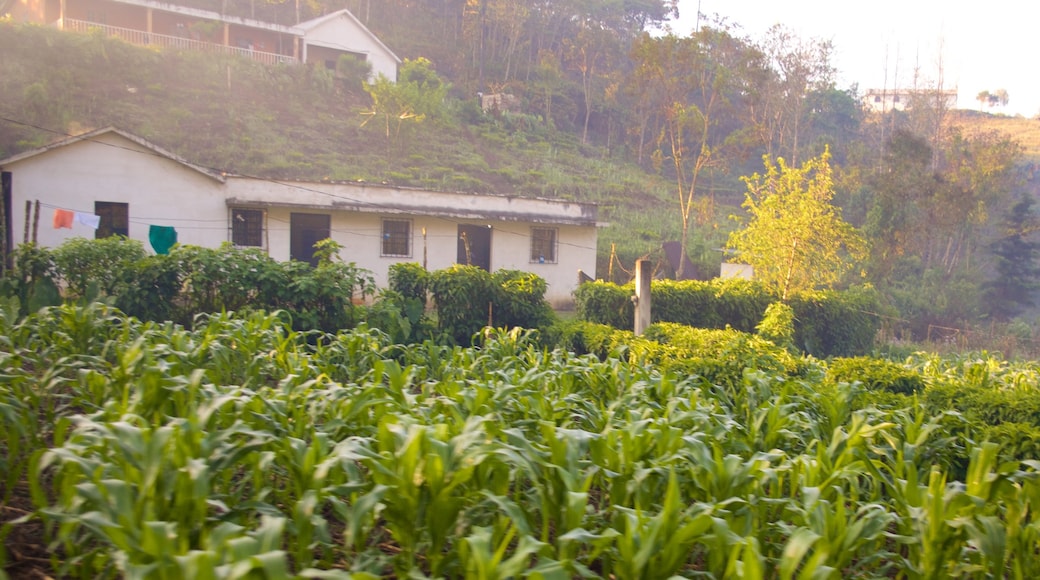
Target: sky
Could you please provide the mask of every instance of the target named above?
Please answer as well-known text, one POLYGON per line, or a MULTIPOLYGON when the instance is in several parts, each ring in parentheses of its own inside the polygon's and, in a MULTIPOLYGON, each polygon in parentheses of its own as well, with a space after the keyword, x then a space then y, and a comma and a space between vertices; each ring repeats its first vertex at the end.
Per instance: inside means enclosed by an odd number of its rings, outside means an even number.
POLYGON ((671 23, 672 30, 683 37, 695 29, 698 4, 702 14, 721 16, 754 40, 761 40, 771 26, 778 23, 805 39, 831 40, 834 48, 832 63, 838 71, 837 85, 844 90, 857 83, 861 95, 871 88, 911 88, 915 67, 928 85, 934 87, 942 64, 944 88, 958 90, 958 108, 979 109, 978 94, 982 91, 1006 90, 1010 101, 1006 107, 983 108, 990 112, 1033 117, 1040 113, 1040 2, 1029 0, 1008 3, 972 2, 960 0, 875 0, 861 4, 838 0, 679 0, 680 20, 671 23))

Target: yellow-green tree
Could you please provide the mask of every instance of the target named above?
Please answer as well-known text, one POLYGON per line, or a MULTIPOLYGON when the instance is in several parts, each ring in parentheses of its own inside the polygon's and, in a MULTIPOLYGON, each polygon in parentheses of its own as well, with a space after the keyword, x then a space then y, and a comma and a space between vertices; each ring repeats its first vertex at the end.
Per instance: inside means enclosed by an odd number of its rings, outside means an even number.
POLYGON ((808 160, 800 167, 788 167, 783 158, 777 158, 775 164, 768 156, 764 157, 765 173, 742 178, 748 189, 743 206, 748 212, 743 227, 731 233, 727 247, 738 252, 738 260, 753 266, 755 278, 762 281, 786 300, 788 296, 801 291, 833 287, 866 253, 866 241, 857 230, 842 219, 840 209, 830 203, 835 192, 829 149, 819 156, 808 160))

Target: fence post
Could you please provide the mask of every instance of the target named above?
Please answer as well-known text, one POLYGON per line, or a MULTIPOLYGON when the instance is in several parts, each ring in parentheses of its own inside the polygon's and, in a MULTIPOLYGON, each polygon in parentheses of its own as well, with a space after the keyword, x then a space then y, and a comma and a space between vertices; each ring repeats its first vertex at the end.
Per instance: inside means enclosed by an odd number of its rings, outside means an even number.
POLYGON ((634 332, 637 336, 642 334, 649 325, 651 320, 651 281, 652 273, 650 260, 639 260, 636 265, 636 293, 633 299, 635 306, 634 332))

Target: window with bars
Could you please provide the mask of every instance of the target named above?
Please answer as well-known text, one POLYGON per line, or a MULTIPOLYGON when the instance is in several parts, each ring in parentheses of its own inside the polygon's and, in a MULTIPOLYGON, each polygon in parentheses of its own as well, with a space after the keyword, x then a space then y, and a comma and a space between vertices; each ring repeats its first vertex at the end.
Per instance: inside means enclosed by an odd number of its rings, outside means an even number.
POLYGON ((95 239, 101 239, 113 236, 120 236, 129 237, 128 203, 96 201, 94 213, 100 217, 98 227, 95 232, 95 239))
POLYGON ((530 261, 533 263, 557 263, 557 229, 536 227, 531 229, 531 252, 530 261))
POLYGON ((233 245, 244 247, 264 247, 264 221, 265 213, 263 209, 232 208, 230 220, 231 240, 233 245))
POLYGON ((411 220, 406 220, 384 219, 382 223, 382 233, 381 256, 396 257, 411 257, 411 220))

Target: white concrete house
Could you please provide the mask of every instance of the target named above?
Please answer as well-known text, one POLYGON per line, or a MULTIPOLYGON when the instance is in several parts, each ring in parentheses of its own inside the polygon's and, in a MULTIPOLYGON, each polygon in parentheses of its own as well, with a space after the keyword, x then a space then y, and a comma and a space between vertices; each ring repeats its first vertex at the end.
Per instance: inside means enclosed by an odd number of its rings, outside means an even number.
POLYGON ((395 82, 401 60, 361 22, 345 9, 290 26, 220 13, 158 0, 12 0, 6 14, 16 22, 28 22, 52 26, 62 30, 85 32, 96 30, 134 44, 186 50, 208 51, 235 54, 267 64, 309 63, 334 69, 340 55, 350 55, 370 63, 373 78, 381 74, 395 82))
POLYGON ((276 260, 312 260, 314 242, 330 237, 344 246, 340 257, 372 272, 378 286, 385 286, 390 264, 415 261, 434 271, 458 263, 471 263, 489 270, 514 269, 532 272, 548 281, 547 299, 556 307, 568 307, 578 282, 578 270, 595 275, 597 234, 597 206, 590 204, 512 196, 441 192, 355 183, 291 182, 227 175, 189 162, 141 138, 111 127, 68 139, 0 161, 6 249, 30 240, 51 248, 70 238, 123 234, 150 247, 149 233, 153 226, 175 229, 178 243, 214 247, 228 241, 243 247, 260 247, 276 260), (75 220, 69 228, 56 228, 53 219, 58 210, 82 216, 101 216, 98 230, 75 220))
POLYGON ((929 103, 933 105, 941 105, 948 110, 956 108, 958 97, 958 90, 952 89, 938 91, 934 89, 868 89, 863 98, 863 104, 869 110, 875 112, 903 111, 911 108, 915 101, 929 103))

